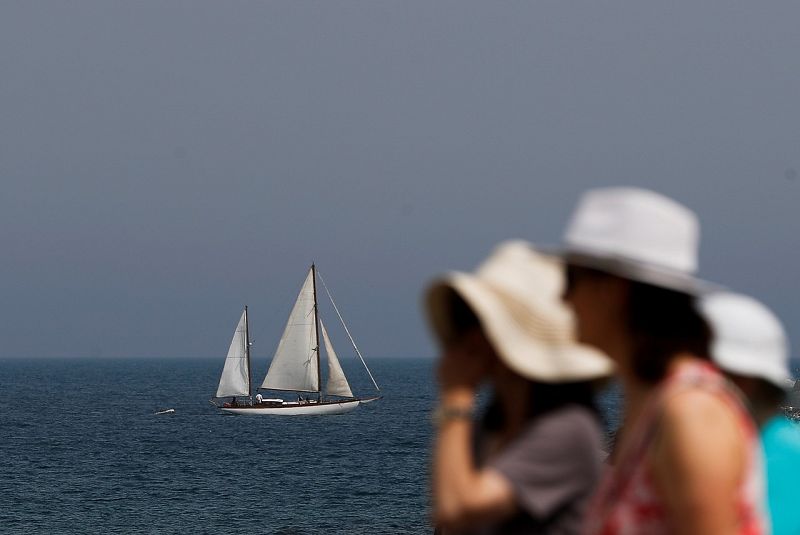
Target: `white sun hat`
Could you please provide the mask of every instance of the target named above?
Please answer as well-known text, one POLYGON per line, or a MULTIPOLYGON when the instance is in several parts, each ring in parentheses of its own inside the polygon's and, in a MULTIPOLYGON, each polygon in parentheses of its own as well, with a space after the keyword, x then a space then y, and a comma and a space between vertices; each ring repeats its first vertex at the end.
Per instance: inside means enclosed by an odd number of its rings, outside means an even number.
POLYGON ((712 358, 722 370, 738 375, 763 379, 782 389, 790 388, 793 384, 788 367, 789 352, 787 337, 779 319, 768 308, 758 301, 748 296, 727 292, 719 292, 705 295, 700 302, 700 310, 711 326, 714 336, 711 350, 712 358))
POLYGON ((565 236, 565 247, 559 252, 568 263, 600 270, 639 282, 692 294, 700 293, 716 287, 695 277, 698 266, 699 226, 697 217, 690 209, 663 195, 649 190, 627 187, 590 189, 582 195, 570 221, 565 236))
POLYGON ((563 267, 559 259, 538 254, 529 243, 520 240, 504 242, 497 247, 493 253, 474 273, 452 272, 432 284, 425 293, 426 307, 432 329, 443 345, 453 338, 455 328, 451 307, 453 291, 462 298, 476 315, 487 338, 499 356, 508 367, 523 377, 542 382, 556 383, 589 380, 609 375, 612 371, 612 362, 605 355, 589 347, 577 344, 574 338, 574 323, 571 313, 560 301, 564 286, 563 267))

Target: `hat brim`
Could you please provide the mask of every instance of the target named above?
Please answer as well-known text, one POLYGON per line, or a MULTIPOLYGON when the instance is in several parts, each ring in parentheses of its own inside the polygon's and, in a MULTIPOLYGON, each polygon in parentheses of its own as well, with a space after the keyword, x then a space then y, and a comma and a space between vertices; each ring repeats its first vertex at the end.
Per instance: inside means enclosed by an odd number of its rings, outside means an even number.
POLYGON ((453 292, 462 298, 476 315, 487 338, 500 358, 511 370, 528 379, 543 382, 556 383, 592 380, 609 376, 613 371, 613 362, 600 352, 571 340, 565 340, 561 333, 535 335, 524 327, 520 319, 496 290, 475 276, 465 273, 453 272, 430 286, 426 294, 427 311, 434 330, 442 343, 446 343, 454 334, 451 312, 448 307, 449 292, 453 292))
POLYGON ((721 342, 716 345, 714 353, 714 360, 718 367, 727 372, 737 375, 765 380, 780 389, 791 390, 794 386, 794 381, 787 369, 775 362, 763 362, 763 359, 755 358, 752 352, 744 351, 736 347, 721 342))
POLYGON ((692 276, 684 272, 646 263, 635 259, 619 255, 604 255, 593 251, 571 247, 543 247, 537 246, 536 249, 544 254, 559 257, 566 264, 589 268, 634 281, 643 283, 696 296, 724 290, 724 286, 692 276))

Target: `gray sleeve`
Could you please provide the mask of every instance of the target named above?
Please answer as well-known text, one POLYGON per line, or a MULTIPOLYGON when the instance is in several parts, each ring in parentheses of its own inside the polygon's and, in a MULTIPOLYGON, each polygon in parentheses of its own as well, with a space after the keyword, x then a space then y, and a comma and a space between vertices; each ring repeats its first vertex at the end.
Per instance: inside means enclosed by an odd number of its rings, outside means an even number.
POLYGON ((519 507, 534 518, 545 519, 571 501, 585 497, 592 491, 599 478, 601 467, 601 431, 595 418, 585 407, 571 406, 560 409, 536 419, 527 425, 523 432, 502 451, 488 462, 488 467, 495 469, 511 483, 519 507))

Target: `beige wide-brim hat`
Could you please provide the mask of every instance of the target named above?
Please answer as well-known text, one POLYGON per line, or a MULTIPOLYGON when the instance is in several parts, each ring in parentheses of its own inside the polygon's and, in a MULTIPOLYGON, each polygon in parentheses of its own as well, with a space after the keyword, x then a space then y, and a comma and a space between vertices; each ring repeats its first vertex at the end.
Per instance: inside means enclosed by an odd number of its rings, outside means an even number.
POLYGON ((589 190, 583 194, 571 218, 565 234, 565 245, 552 251, 570 264, 595 269, 635 281, 694 295, 698 295, 722 289, 719 285, 697 278, 700 226, 696 215, 687 207, 661 194, 645 189, 629 187, 608 187, 589 190))
POLYGON ((426 292, 425 302, 430 323, 441 344, 446 345, 454 338, 456 328, 450 308, 452 291, 461 297, 476 315, 486 336, 498 355, 509 368, 525 378, 541 382, 556 383, 590 380, 605 377, 613 372, 612 360, 596 350, 577 343, 574 337, 574 322, 571 312, 560 300, 564 287, 563 265, 557 258, 545 256, 537 252, 526 241, 509 241, 499 245, 492 254, 474 273, 452 272, 432 284, 426 292))

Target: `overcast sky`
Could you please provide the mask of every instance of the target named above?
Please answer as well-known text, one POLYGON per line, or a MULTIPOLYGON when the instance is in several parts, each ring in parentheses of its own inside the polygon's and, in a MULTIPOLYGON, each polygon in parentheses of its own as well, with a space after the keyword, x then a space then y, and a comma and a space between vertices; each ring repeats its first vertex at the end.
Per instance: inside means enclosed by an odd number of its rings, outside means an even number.
MULTIPOLYGON (((762 298, 780 314, 800 348, 798 283, 800 213, 800 2, 419 2, 121 1, 4 1, 0 12, 0 356, 224 356, 243 304, 249 304, 256 355, 270 357, 309 264, 315 259, 365 356, 432 356, 433 348, 420 313, 420 291, 428 279, 449 268, 470 269, 501 239, 518 237, 549 244, 557 243, 580 191, 600 185, 638 185, 665 192, 698 212, 702 225, 701 275, 762 298)), ((335 344, 346 346, 342 332, 331 329, 335 344)))

